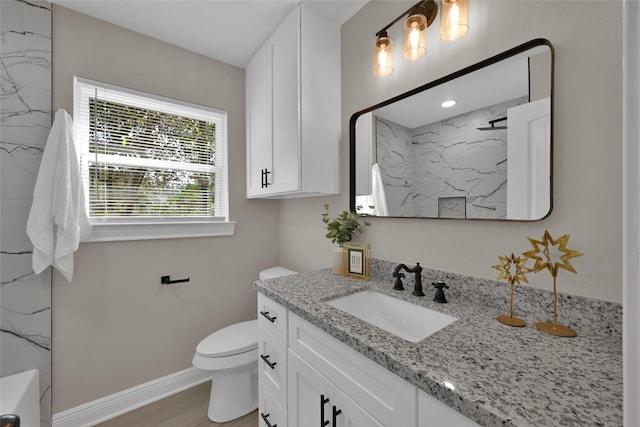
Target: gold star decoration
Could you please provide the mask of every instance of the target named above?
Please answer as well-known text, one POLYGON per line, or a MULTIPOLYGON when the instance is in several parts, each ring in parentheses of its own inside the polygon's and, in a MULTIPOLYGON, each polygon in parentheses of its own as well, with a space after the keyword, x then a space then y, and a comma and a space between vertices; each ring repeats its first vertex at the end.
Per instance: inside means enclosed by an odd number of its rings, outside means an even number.
POLYGON ((532 270, 537 273, 547 268, 555 279, 557 277, 558 269, 562 268, 573 273, 577 273, 573 266, 569 262, 570 259, 584 255, 577 251, 567 248, 569 235, 565 234, 557 239, 554 239, 546 229, 541 241, 528 237, 534 249, 523 253, 524 257, 534 260, 535 264, 532 270), (558 251, 563 254, 559 256, 559 260, 554 260, 551 251, 556 245, 558 251))
POLYGON ((528 281, 525 274, 533 270, 526 267, 525 265, 527 258, 516 257, 513 253, 509 256, 498 256, 500 264, 491 267, 499 271, 498 280, 502 279, 506 279, 509 284, 513 285, 516 283, 520 284, 521 281, 527 283, 528 281))

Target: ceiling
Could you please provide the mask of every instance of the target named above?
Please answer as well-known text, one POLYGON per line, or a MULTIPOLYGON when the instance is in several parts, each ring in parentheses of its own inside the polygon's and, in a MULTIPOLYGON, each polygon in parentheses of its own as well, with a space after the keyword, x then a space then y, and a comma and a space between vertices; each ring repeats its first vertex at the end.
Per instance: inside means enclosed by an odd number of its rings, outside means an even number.
POLYGON ((410 129, 415 129, 425 125, 461 115, 482 108, 518 98, 529 94, 529 57, 543 52, 549 54, 549 49, 546 45, 535 47, 495 63, 441 84, 402 100, 380 108, 375 111, 375 115, 386 119, 410 129), (456 100, 456 106, 446 109, 441 107, 441 103, 447 100, 456 100))
MULTIPOLYGON (((154 38, 204 55, 238 67, 244 68, 252 56, 300 0, 48 0, 53 3, 154 38)), ((324 16, 340 25, 346 21, 365 5, 368 0, 313 0, 302 2, 324 16)))

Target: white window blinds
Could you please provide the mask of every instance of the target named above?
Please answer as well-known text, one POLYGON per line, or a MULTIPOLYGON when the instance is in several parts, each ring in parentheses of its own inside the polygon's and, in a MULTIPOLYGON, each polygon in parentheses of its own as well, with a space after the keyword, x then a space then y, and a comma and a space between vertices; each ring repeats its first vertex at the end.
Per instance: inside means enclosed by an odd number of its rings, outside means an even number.
POLYGON ((76 143, 80 152, 83 175, 91 220, 95 223, 150 221, 228 221, 227 189, 226 112, 75 77, 74 82, 74 115, 76 143))

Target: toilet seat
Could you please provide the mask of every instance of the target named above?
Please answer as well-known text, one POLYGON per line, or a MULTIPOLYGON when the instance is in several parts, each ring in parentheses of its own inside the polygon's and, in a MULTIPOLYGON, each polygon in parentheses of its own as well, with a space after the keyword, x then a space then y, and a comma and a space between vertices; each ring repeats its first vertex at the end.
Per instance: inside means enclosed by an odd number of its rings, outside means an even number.
POLYGON ((204 358, 215 358, 233 356, 248 352, 257 349, 258 331, 257 319, 242 322, 228 326, 208 336, 199 343, 196 349, 196 354, 204 358))

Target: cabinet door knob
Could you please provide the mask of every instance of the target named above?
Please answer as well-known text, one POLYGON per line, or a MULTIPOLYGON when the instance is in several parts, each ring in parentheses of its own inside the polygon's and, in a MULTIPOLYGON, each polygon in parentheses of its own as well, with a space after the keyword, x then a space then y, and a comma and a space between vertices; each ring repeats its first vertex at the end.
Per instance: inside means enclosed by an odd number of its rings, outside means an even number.
POLYGON ((264 356, 266 355, 261 354, 260 357, 272 370, 275 370, 275 368, 277 364, 277 362, 271 362, 269 359, 269 355, 264 356))
POLYGON ((337 427, 337 416, 341 414, 342 412, 342 410, 338 409, 337 408, 334 404, 333 406, 332 411, 332 417, 333 427, 337 427))
POLYGON ((277 316, 270 316, 270 313, 267 311, 260 311, 260 314, 271 322, 274 323, 277 318, 277 316))
POLYGON ((325 404, 329 402, 329 398, 325 398, 324 394, 321 394, 320 398, 321 404, 321 408, 320 406, 321 412, 321 420, 320 426, 323 427, 327 426, 330 422, 329 420, 325 420, 325 416, 324 412, 325 408, 325 404))
POLYGON ((277 424, 273 424, 273 425, 269 422, 268 417, 271 415, 269 414, 265 414, 261 412, 260 414, 262 419, 266 423, 267 427, 277 427, 277 424))

